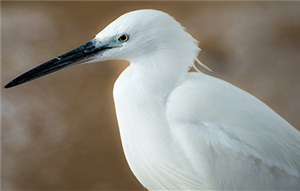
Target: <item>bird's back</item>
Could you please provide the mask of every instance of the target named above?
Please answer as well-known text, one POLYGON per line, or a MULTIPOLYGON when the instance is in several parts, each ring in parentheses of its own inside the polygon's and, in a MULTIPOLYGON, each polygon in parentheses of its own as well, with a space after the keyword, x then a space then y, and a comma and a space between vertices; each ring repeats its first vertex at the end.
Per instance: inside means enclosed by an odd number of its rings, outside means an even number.
POLYGON ((186 159, 194 168, 207 182, 211 182, 212 189, 279 189, 283 190, 290 189, 300 190, 300 133, 287 122, 266 105, 256 98, 248 93, 222 80, 200 73, 188 73, 183 81, 169 96, 166 107, 166 112, 173 139, 177 140, 186 159))

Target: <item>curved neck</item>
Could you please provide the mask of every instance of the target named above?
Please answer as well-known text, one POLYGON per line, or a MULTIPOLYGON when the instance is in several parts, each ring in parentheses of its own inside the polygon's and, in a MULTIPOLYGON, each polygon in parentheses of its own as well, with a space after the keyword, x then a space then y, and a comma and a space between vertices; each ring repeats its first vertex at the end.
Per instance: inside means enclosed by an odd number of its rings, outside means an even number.
POLYGON ((131 79, 136 78, 131 81, 132 85, 140 86, 139 88, 144 91, 145 91, 149 94, 155 95, 159 95, 163 97, 167 96, 182 80, 190 68, 189 64, 182 64, 181 60, 177 60, 173 59, 158 61, 153 61, 151 58, 142 62, 132 62, 130 66, 126 69, 130 76, 123 80, 128 80, 129 77, 131 79))

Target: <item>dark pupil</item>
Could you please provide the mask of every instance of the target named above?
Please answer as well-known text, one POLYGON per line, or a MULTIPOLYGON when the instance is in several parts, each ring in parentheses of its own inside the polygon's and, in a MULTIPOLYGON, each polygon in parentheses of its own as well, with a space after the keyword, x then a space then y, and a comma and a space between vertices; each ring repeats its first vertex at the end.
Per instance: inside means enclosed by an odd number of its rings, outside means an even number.
POLYGON ((121 37, 120 35, 120 40, 123 41, 124 41, 128 38, 124 35, 122 35, 121 37))

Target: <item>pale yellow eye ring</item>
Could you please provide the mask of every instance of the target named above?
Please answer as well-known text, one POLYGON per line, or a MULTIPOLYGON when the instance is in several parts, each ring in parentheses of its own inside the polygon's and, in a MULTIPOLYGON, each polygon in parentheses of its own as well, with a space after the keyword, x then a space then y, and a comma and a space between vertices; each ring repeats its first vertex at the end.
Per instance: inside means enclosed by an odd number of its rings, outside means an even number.
POLYGON ((129 37, 127 36, 129 35, 123 34, 118 38, 118 41, 123 42, 124 42, 128 41, 129 37))

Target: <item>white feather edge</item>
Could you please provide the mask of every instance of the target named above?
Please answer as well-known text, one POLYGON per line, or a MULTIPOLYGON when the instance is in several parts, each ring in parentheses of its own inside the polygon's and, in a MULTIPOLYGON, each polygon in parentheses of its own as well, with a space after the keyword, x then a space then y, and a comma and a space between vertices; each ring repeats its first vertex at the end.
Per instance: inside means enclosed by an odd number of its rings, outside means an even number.
MULTIPOLYGON (((204 68, 211 72, 212 72, 212 70, 201 62, 200 62, 198 58, 195 58, 196 62, 204 68)), ((200 72, 198 68, 196 66, 194 62, 193 68, 198 72, 200 72)))

